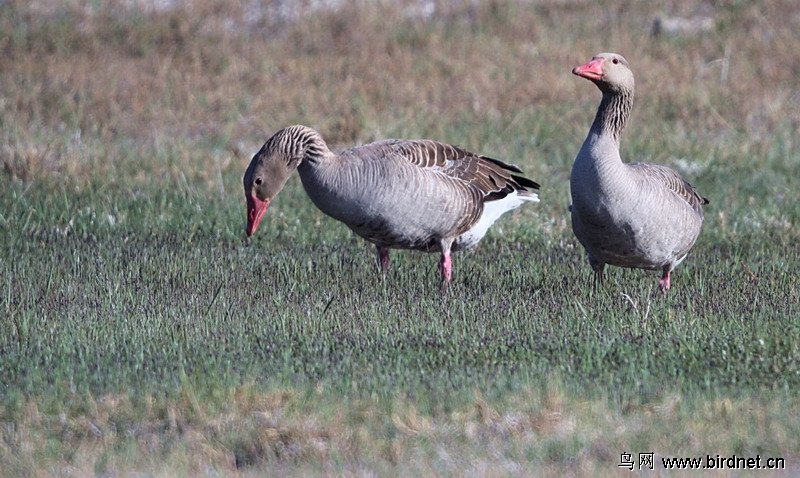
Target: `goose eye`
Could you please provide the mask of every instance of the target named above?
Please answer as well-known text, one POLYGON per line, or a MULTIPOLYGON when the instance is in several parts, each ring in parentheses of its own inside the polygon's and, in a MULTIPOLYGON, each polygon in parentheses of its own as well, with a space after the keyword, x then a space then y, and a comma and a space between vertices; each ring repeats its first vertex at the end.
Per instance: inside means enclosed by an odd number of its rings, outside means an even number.
POLYGON ((617 64, 619 63, 619 59, 617 58, 613 58, 612 61, 613 64, 617 64))
POLYGON ((262 179, 261 177, 257 177, 254 182, 255 182, 256 185, 261 185, 262 183, 262 179))

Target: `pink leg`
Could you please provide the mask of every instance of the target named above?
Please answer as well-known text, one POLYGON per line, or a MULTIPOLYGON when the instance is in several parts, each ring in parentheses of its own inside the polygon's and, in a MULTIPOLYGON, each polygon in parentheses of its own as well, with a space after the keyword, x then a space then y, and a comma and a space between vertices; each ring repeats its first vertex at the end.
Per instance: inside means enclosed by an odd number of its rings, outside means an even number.
POLYGON ((383 247, 377 246, 378 262, 379 265, 383 274, 384 274, 390 269, 389 250, 383 247))
POLYGON ((659 281, 659 287, 663 292, 666 297, 667 292, 670 288, 671 283, 670 282, 670 275, 671 271, 669 269, 665 269, 661 279, 659 281))
POLYGON ((439 267, 444 283, 450 283, 452 276, 452 264, 450 255, 449 251, 447 251, 442 253, 441 259, 439 267))

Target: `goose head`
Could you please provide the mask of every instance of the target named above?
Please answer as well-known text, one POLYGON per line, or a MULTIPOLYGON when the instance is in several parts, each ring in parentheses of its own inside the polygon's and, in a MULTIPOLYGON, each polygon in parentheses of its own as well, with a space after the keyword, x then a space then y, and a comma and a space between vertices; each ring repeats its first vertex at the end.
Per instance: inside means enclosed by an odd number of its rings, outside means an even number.
POLYGON ((610 93, 619 92, 624 90, 633 91, 634 87, 634 79, 633 74, 626 59, 621 55, 614 53, 600 53, 592 58, 588 63, 575 67, 572 71, 573 74, 588 79, 597 85, 601 91, 610 93))
POLYGON ((302 161, 306 151, 300 138, 305 127, 297 126, 283 129, 274 134, 253 157, 243 177, 244 192, 247 204, 247 223, 246 230, 247 236, 251 236, 255 231, 267 210, 271 202, 283 188, 291 175, 302 161))

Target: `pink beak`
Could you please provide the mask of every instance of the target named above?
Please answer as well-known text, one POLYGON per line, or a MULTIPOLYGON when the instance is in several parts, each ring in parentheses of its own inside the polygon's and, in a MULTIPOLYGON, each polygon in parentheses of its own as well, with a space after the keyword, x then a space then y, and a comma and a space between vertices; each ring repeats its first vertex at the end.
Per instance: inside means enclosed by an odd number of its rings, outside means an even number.
POLYGON ((603 74, 602 64, 603 62, 603 58, 595 58, 583 65, 576 67, 572 70, 573 74, 592 80, 602 80, 603 74))
POLYGON ((248 237, 252 236, 267 210, 270 203, 269 201, 263 201, 257 198, 254 194, 251 194, 246 196, 248 212, 247 219, 246 233, 248 237))

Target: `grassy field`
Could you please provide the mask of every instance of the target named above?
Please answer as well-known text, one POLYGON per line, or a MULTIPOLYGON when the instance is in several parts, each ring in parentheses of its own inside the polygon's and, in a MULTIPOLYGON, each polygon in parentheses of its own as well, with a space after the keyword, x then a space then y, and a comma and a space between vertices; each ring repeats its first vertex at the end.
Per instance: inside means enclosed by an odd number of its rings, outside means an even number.
MULTIPOLYGON (((624 2, 538 1, 431 2, 432 15, 415 1, 347 2, 335 9, 308 7, 294 12, 277 2, 198 1, 158 11, 120 2, 0 2, 0 363, 0 476, 625 476, 620 454, 654 453, 654 469, 666 474, 663 458, 734 457, 784 458, 783 477, 800 473, 800 139, 800 8, 791 1, 736 2, 624 2), (315 209, 294 177, 271 207, 255 237, 246 239, 241 177, 250 158, 273 131, 296 122, 317 128, 335 148, 391 137, 440 139, 520 165, 541 186, 541 200, 501 219, 477 249, 454 255, 454 281, 445 295, 438 288, 437 255, 396 251, 386 280, 380 281, 372 247, 315 209), (569 71, 601 51, 619 51, 631 62, 638 86, 632 121, 623 139, 623 158, 661 163, 678 169, 711 200, 700 240, 676 273, 667 299, 656 288, 659 273, 611 268, 603 289, 592 293, 590 267, 570 228, 568 175, 600 99, 595 87, 569 71), (675 19, 707 18, 700 28, 674 28, 675 19)), ((716 469, 705 474, 724 476, 750 473, 716 469)))

